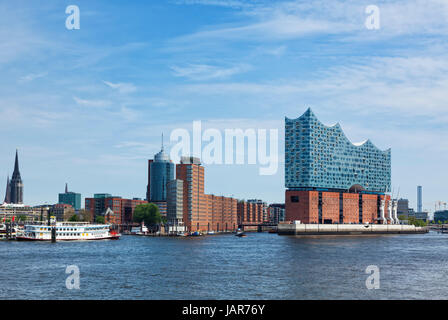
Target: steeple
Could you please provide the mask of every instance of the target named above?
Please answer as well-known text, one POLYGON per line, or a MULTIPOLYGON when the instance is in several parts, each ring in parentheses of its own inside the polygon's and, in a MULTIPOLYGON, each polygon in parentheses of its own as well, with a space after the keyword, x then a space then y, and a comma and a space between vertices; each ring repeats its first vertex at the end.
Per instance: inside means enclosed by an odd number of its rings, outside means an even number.
POLYGON ((12 176, 12 180, 17 179, 21 179, 19 168, 18 155, 18 150, 16 149, 15 163, 14 168, 13 174, 12 176))
POLYGON ((68 184, 66 183, 65 189, 65 193, 68 193, 68 184))
POLYGON ((11 192, 11 191, 9 175, 8 174, 7 181, 5 196, 4 203, 10 203, 11 201, 11 196, 10 198, 11 192))
POLYGON ((16 149, 16 152, 14 170, 12 177, 10 181, 10 203, 17 204, 22 204, 23 202, 23 184, 20 173, 19 168, 18 156, 18 152, 16 149))

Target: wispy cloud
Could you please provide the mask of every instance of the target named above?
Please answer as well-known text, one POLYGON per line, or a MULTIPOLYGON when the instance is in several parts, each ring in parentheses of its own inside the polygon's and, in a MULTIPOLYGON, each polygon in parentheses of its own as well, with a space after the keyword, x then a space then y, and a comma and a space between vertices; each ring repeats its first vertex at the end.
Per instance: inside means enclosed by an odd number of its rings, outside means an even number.
MULTIPOLYGON (((240 23, 213 25, 177 39, 178 42, 229 40, 259 41, 278 40, 289 40, 311 35, 328 35, 343 34, 351 39, 364 40, 380 35, 384 38, 404 35, 427 34, 448 35, 448 2, 443 0, 413 0, 379 1, 375 4, 380 8, 381 26, 380 31, 372 32, 366 29, 364 25, 366 18, 365 8, 372 3, 352 0, 344 1, 326 1, 322 0, 306 1, 297 1, 259 2, 254 3, 244 2, 238 6, 244 10, 237 15, 246 17, 240 23)), ((205 1, 192 2, 213 5, 218 1, 205 1)))
POLYGON ((105 100, 89 99, 82 99, 75 96, 76 97, 73 97, 74 100, 78 105, 90 107, 99 107, 101 108, 110 105, 110 102, 105 100))
POLYGON ((177 4, 188 5, 196 5, 217 6, 221 7, 240 8, 245 8, 252 7, 257 4, 257 0, 250 1, 228 0, 179 0, 174 2, 177 4))
POLYGON ((107 81, 103 81, 104 84, 113 89, 118 91, 119 93, 124 94, 135 92, 138 89, 131 83, 114 83, 107 81))
POLYGON ((19 82, 29 82, 39 78, 42 78, 48 75, 48 72, 44 72, 40 73, 32 73, 24 76, 19 79, 19 82))
POLYGON ((183 67, 175 66, 171 66, 175 76, 180 77, 185 77, 194 80, 203 80, 218 79, 227 78, 233 75, 245 72, 251 69, 251 65, 243 64, 227 68, 201 64, 190 64, 183 67))

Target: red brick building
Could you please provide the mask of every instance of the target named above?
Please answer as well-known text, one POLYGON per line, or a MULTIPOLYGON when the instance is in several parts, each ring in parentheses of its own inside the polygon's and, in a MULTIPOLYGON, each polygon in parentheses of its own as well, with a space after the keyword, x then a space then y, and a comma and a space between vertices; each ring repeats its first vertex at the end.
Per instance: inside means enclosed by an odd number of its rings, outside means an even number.
POLYGON ((264 223, 264 218, 265 204, 258 202, 254 202, 240 201, 237 206, 238 224, 241 225, 256 225, 264 223))
POLYGON ((325 223, 329 224, 340 223, 349 223, 353 224, 364 223, 377 223, 382 220, 380 214, 381 210, 381 200, 384 200, 384 214, 387 222, 389 220, 388 207, 390 199, 389 195, 374 194, 362 193, 314 191, 300 191, 286 190, 285 209, 285 221, 291 221, 298 220, 304 223, 325 223))
POLYGON ((85 198, 85 209, 91 213, 94 217, 100 215, 105 217, 107 223, 119 225, 133 223, 133 214, 136 206, 140 204, 149 203, 143 200, 137 199, 124 199, 120 197, 114 197, 110 195, 106 194, 99 194, 94 196, 94 198, 85 198))
POLYGON ((204 181, 205 175, 204 170, 198 158, 188 157, 182 157, 181 163, 176 166, 176 179, 183 180, 183 222, 189 232, 200 231, 204 232, 211 231, 219 232, 236 230, 238 228, 237 211, 237 200, 233 198, 220 196, 210 195, 204 193, 204 181))

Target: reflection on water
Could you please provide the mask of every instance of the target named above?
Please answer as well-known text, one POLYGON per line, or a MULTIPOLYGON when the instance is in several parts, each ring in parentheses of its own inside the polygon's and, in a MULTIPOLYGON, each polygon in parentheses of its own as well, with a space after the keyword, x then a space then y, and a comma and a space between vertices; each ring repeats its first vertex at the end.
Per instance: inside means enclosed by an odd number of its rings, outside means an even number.
POLYGON ((239 238, 232 235, 186 238, 163 238, 124 236, 118 241, 40 243, 14 242, 0 242, 1 275, 0 298, 5 299, 445 299, 448 295, 448 290, 444 283, 448 273, 448 235, 441 234, 359 237, 295 237, 264 233, 252 233, 246 238, 239 238), (80 270, 80 290, 68 290, 65 285, 66 276, 65 269, 68 265, 77 265, 80 270), (380 290, 367 290, 365 283, 368 276, 364 271, 368 265, 377 265, 380 270, 380 290))

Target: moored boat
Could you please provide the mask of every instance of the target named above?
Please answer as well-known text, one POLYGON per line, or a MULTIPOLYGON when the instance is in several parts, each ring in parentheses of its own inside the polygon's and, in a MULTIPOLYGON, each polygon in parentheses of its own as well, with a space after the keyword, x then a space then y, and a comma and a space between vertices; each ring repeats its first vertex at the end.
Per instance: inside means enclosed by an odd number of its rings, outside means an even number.
POLYGON ((110 229, 110 225, 105 225, 82 223, 59 222, 53 225, 26 225, 22 234, 17 236, 16 239, 20 241, 52 241, 52 232, 54 232, 56 241, 69 241, 92 240, 117 240, 122 235, 115 231, 110 229))
POLYGON ((142 223, 142 225, 138 227, 133 227, 130 232, 130 234, 135 235, 147 235, 149 233, 149 229, 142 223))
POLYGON ((7 226, 4 224, 0 224, 0 240, 15 239, 18 234, 20 234, 20 231, 18 226, 11 226, 11 229, 10 229, 8 234, 7 230, 7 226))

